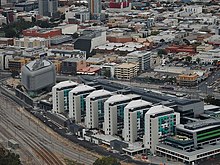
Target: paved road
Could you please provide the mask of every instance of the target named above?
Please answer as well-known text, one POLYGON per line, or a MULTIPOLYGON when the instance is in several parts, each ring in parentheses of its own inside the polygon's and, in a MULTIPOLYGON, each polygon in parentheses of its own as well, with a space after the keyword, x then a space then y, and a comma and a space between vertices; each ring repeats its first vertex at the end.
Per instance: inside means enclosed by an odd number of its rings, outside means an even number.
POLYGON ((36 159, 30 164, 63 164, 61 160, 64 158, 67 158, 72 160, 76 160, 79 162, 87 164, 92 164, 97 157, 88 152, 84 148, 84 150, 80 147, 69 142, 55 133, 49 128, 42 123, 32 117, 31 115, 24 111, 20 110, 18 112, 18 105, 14 104, 9 100, 1 96, 0 101, 5 103, 0 106, 1 110, 0 111, 1 124, 0 125, 3 130, 1 134, 10 134, 11 138, 17 140, 21 145, 21 151, 22 161, 25 161, 27 164, 27 160, 31 160, 30 157, 36 159), (27 150, 29 154, 27 155, 24 154, 23 150, 27 150))

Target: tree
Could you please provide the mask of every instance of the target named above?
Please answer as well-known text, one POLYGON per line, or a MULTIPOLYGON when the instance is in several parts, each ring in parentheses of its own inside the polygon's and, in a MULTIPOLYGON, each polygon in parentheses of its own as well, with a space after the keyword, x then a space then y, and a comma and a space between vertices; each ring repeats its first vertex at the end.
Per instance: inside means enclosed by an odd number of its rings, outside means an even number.
POLYGON ((159 49, 158 51, 158 55, 167 55, 168 54, 166 50, 164 49, 159 49))
POLYGON ((110 157, 103 157, 98 159, 92 164, 95 165, 121 165, 121 164, 116 158, 110 157))
POLYGON ((196 62, 199 64, 201 60, 200 58, 196 58, 196 62))
POLYGON ((61 20, 65 20, 65 13, 63 14, 61 14, 60 18, 61 20))
POLYGON ((2 148, 0 148, 0 165, 21 165, 20 158, 20 156, 14 153, 8 151, 2 148))
POLYGON ((15 30, 13 28, 9 28, 4 30, 5 34, 5 37, 11 38, 16 37, 16 33, 17 34, 15 30))
POLYGON ((187 56, 185 59, 185 61, 190 62, 191 62, 192 58, 191 56, 187 56))
POLYGON ((215 66, 217 65, 218 61, 219 60, 213 60, 212 64, 215 66))

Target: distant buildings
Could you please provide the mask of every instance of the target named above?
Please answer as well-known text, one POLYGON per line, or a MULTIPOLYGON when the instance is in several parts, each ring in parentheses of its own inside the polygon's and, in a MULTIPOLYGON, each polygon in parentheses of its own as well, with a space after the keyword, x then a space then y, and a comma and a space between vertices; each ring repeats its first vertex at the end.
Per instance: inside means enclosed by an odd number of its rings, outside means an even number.
POLYGON ((150 64, 151 54, 152 54, 149 50, 148 52, 142 51, 135 51, 133 52, 132 52, 128 54, 127 55, 127 61, 130 63, 138 63, 138 69, 139 73, 141 71, 147 71, 145 70, 150 69, 150 64))
POLYGON ((75 41, 74 46, 75 49, 78 49, 82 51, 86 51, 86 53, 89 57, 93 53, 93 49, 97 46, 99 46, 106 43, 106 31, 104 30, 85 30, 82 36, 81 36, 75 41))
POLYGON ((68 58, 62 61, 62 63, 61 70, 62 74, 72 75, 76 75, 78 70, 82 69, 86 67, 86 60, 81 58, 77 58, 71 57, 73 58, 68 58))
POLYGON ((88 0, 88 6, 90 13, 91 20, 92 19, 100 19, 102 6, 101 4, 101 0, 88 0))
POLYGON ((43 16, 47 16, 52 17, 56 16, 58 9, 57 11, 58 5, 58 0, 39 0, 38 3, 38 5, 39 15, 43 16))
POLYGON ((28 92, 32 92, 37 93, 45 89, 49 90, 53 86, 55 85, 56 79, 55 67, 52 62, 44 59, 38 59, 40 60, 35 60, 30 62, 24 66, 22 67, 21 78, 21 82, 28 92))
POLYGON ((43 47, 49 47, 50 45, 50 40, 45 38, 35 37, 25 37, 23 38, 18 38, 14 39, 14 46, 25 48, 43 47))

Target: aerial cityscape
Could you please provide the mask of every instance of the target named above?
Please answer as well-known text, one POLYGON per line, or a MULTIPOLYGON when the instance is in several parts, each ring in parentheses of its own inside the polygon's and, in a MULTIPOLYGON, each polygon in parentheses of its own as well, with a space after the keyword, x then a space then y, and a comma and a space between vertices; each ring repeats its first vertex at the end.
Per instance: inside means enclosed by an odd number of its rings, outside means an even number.
POLYGON ((215 0, 50 0, 0 0, 0 132, 0 165, 220 165, 220 1, 215 0))

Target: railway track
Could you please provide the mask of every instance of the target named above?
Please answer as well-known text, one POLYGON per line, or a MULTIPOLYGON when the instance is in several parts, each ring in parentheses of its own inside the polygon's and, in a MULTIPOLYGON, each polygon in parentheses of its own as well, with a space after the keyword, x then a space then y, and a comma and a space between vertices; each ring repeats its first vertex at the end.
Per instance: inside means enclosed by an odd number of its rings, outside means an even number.
MULTIPOLYGON (((16 122, 14 119, 9 116, 3 113, 4 115, 2 116, 3 109, 1 109, 1 122, 8 126, 9 127, 11 126, 15 128, 16 130, 16 136, 17 136, 22 139, 25 143, 26 144, 41 158, 44 162, 45 163, 49 165, 63 165, 63 162, 55 155, 41 143, 36 141, 37 139, 38 138, 34 138, 33 134, 32 134, 27 131, 17 123, 16 122)), ((5 133, 8 131, 4 128, 3 128, 5 133)), ((12 135, 8 134, 8 136, 14 137, 12 135)))
MULTIPOLYGON (((6 115, 8 116, 4 117, 5 122, 11 123, 16 130, 22 132, 22 134, 18 133, 21 137, 24 133, 29 138, 27 139, 31 139, 31 142, 27 142, 32 150, 38 155, 38 157, 48 164, 52 164, 58 165, 63 163, 51 150, 57 149, 56 150, 56 152, 63 155, 65 154, 65 157, 76 160, 80 162, 88 165, 93 163, 96 158, 85 151, 79 147, 73 145, 69 145, 64 139, 60 139, 61 137, 58 138, 59 135, 54 135, 54 134, 50 132, 53 130, 47 129, 46 130, 46 126, 42 123, 35 120, 27 114, 22 111, 18 110, 19 105, 10 99, 2 95, 0 95, 0 101, 2 100, 3 104, 0 107, 2 107, 3 111, 0 110, 0 111, 6 115), (32 144, 32 141, 35 143, 36 142, 37 144, 32 144), (27 125, 28 121, 29 118, 29 125, 27 125), (46 143, 49 144, 49 143, 52 145, 46 145, 46 143), (47 132, 47 135, 45 135, 45 132, 47 132), (48 139, 49 135, 51 137, 48 139), (32 145, 36 147, 31 147, 32 145), (30 119, 31 121, 31 126, 30 123, 30 119), (42 148, 37 148, 37 147, 41 147, 42 148), (21 119, 20 119, 20 115, 21 115, 21 119), (52 136, 52 140, 51 142, 51 138, 52 136), (62 142, 59 141, 62 140, 62 142), (34 150, 37 149, 37 151, 34 150), (53 140, 53 145, 52 143, 53 140), (52 162, 53 159, 53 163, 52 162)), ((7 125, 7 123, 4 124, 7 125)))

